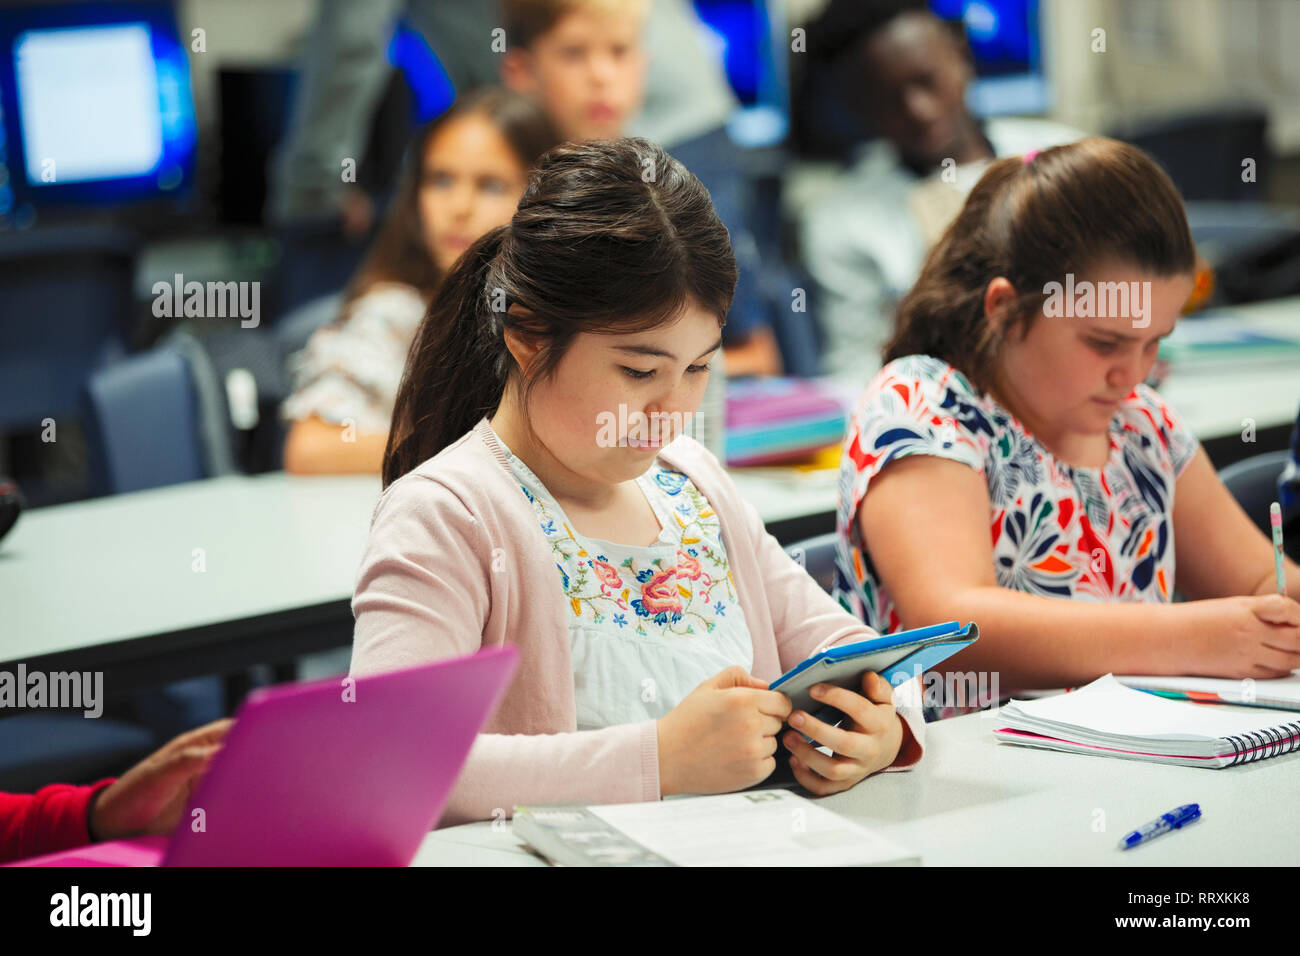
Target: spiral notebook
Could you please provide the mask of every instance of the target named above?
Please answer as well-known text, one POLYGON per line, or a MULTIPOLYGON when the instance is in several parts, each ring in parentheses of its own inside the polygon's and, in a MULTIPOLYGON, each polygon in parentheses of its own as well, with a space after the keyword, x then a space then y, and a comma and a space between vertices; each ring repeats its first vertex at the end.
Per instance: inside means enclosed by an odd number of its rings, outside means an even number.
POLYGON ((1300 714, 1169 699, 1125 687, 1109 674, 1078 690, 1061 695, 1027 701, 1014 700, 1000 709, 995 735, 1000 742, 1063 751, 1218 769, 1300 750, 1300 714))

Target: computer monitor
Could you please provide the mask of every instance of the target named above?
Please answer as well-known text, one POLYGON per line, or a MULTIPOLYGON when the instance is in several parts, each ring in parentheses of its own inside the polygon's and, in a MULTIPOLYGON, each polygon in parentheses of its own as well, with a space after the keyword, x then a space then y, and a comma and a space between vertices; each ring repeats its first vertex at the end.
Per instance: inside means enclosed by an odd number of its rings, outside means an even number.
POLYGON ((757 147, 774 145, 784 140, 789 129, 789 80, 786 67, 789 45, 783 3, 778 0, 695 0, 694 8, 706 30, 713 38, 712 45, 721 61, 728 81, 740 104, 727 126, 732 138, 742 146, 757 147))
POLYGON ((196 128, 186 49, 179 39, 171 4, 158 2, 82 4, 12 7, 0 11, 0 85, 1 135, 0 216, 20 227, 39 210, 77 204, 97 206, 184 197, 190 190, 194 171, 196 128))
POLYGON ((976 75, 967 92, 967 100, 973 112, 978 116, 1042 114, 1050 107, 1050 90, 1042 68, 1039 28, 1039 0, 928 0, 929 8, 941 19, 962 23, 973 56, 976 75))

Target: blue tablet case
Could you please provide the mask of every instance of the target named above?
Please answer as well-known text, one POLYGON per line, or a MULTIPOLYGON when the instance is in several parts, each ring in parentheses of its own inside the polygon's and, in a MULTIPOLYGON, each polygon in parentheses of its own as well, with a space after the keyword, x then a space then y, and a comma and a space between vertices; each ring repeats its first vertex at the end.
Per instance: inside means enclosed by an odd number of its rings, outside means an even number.
POLYGON ((770 684, 770 689, 780 691, 790 698, 794 709, 802 710, 827 723, 835 724, 847 717, 840 711, 812 698, 808 690, 817 683, 831 684, 860 693, 862 677, 867 670, 877 672, 895 688, 905 680, 924 673, 948 657, 975 642, 979 637, 978 626, 972 622, 962 627, 956 620, 944 623, 830 648, 808 658, 770 684))

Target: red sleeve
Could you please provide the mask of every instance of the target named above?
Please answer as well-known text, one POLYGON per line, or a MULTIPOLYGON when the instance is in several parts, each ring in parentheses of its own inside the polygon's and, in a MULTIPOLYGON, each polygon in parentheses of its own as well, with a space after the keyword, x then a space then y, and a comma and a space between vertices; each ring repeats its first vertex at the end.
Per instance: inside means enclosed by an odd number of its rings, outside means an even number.
POLYGON ((94 794, 114 782, 112 777, 88 786, 57 784, 49 785, 30 795, 0 793, 0 863, 66 850, 89 843, 87 815, 89 804, 94 794))

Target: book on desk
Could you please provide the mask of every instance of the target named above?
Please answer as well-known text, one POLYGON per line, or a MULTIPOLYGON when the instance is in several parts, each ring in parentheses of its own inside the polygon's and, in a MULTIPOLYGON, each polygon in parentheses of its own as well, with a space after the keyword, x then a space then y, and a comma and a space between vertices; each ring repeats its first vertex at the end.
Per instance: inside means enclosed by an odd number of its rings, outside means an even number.
POLYGON ((511 831, 540 856, 559 866, 808 866, 911 865, 919 863, 919 856, 870 830, 788 790, 762 790, 703 796, 672 797, 662 801, 597 806, 515 807, 511 831))

